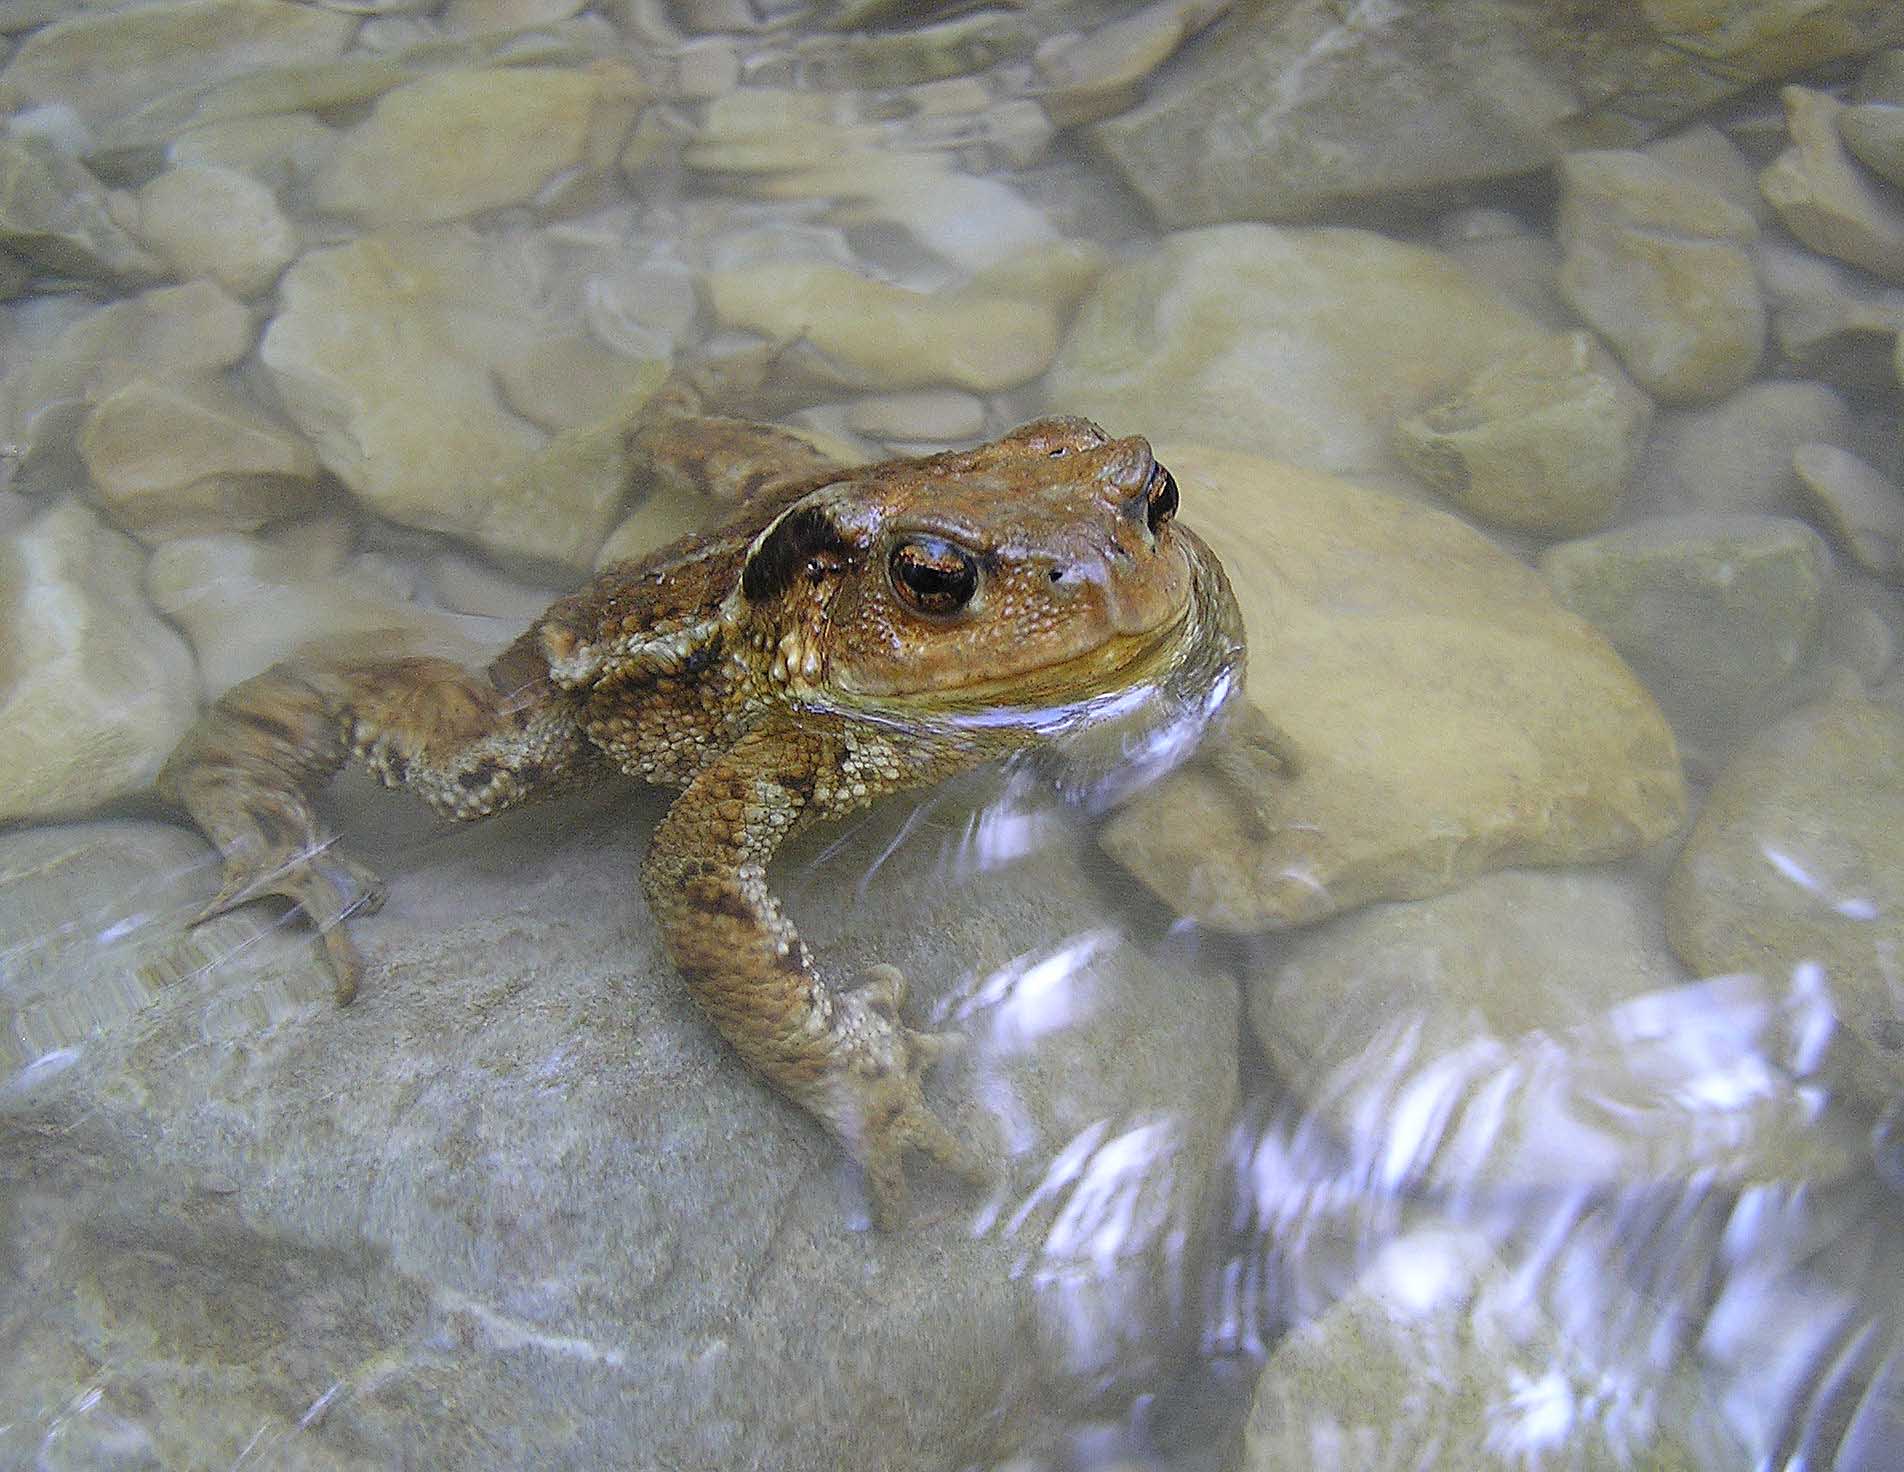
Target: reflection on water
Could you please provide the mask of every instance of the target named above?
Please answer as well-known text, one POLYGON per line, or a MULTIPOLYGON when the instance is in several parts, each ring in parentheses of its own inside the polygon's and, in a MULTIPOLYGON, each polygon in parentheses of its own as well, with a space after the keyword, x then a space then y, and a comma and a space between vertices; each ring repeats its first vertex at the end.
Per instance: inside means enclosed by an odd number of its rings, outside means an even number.
POLYGON ((1039 0, 1005 6, 717 0, 155 0, 107 6, 0 3, 0 1258, 0 1464, 51 1468, 440 1466, 1252 1472, 1272 1469, 1890 1467, 1904 1465, 1897 1217, 1904 1003, 1904 440, 1904 9, 1854 4, 1593 7, 1039 0), (1035 729, 1035 753, 798 838, 771 878, 834 983, 896 965, 912 1023, 958 1035, 926 1097, 992 1167, 981 1186, 913 1162, 906 1226, 874 1234, 859 1173, 720 1044, 667 962, 635 877, 666 796, 581 794, 452 831, 346 776, 325 801, 346 845, 393 881, 387 909, 355 920, 365 994, 339 1012, 306 927, 263 903, 190 926, 217 885, 217 859, 150 791, 155 771, 207 701, 307 644, 484 661, 596 569, 727 518, 754 471, 654 448, 656 387, 685 367, 723 409, 796 427, 800 466, 930 453, 1057 411, 1149 437, 1236 589, 1249 662, 1206 570, 1182 637, 1107 680, 939 706, 892 735, 1035 729))

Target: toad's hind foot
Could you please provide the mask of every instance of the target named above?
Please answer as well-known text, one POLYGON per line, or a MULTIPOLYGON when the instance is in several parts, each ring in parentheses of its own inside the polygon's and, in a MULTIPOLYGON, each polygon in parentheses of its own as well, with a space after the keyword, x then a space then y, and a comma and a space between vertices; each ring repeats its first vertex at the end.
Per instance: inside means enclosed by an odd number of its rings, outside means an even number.
POLYGON ((532 650, 522 643, 484 674, 430 658, 359 659, 315 657, 278 665, 228 690, 192 728, 159 774, 158 794, 185 809, 224 857, 222 885, 201 920, 267 895, 286 898, 317 927, 341 1004, 355 996, 363 967, 344 924, 350 916, 376 909, 384 894, 377 875, 344 856, 314 810, 313 796, 348 759, 361 759, 385 784, 413 790, 445 816, 466 822, 594 777, 598 770, 579 758, 580 736, 538 676, 532 650))
POLYGON ((306 788, 328 776, 342 760, 336 720, 316 690, 276 671, 228 695, 189 734, 159 776, 159 793, 185 809, 221 852, 223 863, 219 892, 190 923, 197 924, 259 898, 277 896, 289 900, 319 931, 340 1005, 354 998, 364 967, 344 923, 351 915, 375 910, 383 901, 384 887, 376 874, 342 855, 314 811, 306 788))
POLYGON ((261 897, 276 896, 286 899, 316 927, 334 983, 337 1005, 346 1005, 356 997, 363 972, 363 962, 345 923, 354 916, 376 912, 387 894, 382 879, 373 871, 341 854, 333 840, 307 848, 272 850, 246 844, 225 859, 219 894, 188 923, 197 925, 261 897))
POLYGON ((975 1185, 987 1183, 992 1174, 981 1157, 954 1135, 926 1105, 920 1085, 924 1072, 964 1044, 959 1034, 920 1032, 905 1026, 897 1014, 905 996, 905 982, 896 967, 870 967, 859 986, 838 996, 835 1023, 847 1049, 838 1069, 825 1080, 813 1108, 829 1124, 864 1171, 873 1224, 884 1231, 896 1227, 903 1217, 908 1192, 903 1164, 906 1151, 916 1151, 975 1185))

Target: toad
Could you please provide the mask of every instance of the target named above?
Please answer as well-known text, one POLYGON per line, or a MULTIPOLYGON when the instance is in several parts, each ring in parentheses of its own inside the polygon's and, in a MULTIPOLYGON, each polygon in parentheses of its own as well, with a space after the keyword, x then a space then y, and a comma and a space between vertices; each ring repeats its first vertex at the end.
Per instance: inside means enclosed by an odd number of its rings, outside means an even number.
POLYGON ((556 602, 486 670, 432 658, 298 657, 232 688, 210 708, 168 761, 158 785, 219 847, 223 885, 199 920, 267 895, 287 898, 318 928, 342 1004, 355 995, 363 968, 345 921, 382 900, 379 878, 341 853, 313 808, 313 794, 351 758, 455 820, 475 820, 548 795, 623 775, 679 789, 641 863, 640 883, 667 950, 711 1022, 752 1070, 819 1120, 862 1167, 875 1226, 897 1222, 905 1195, 904 1154, 913 1150, 974 1181, 985 1178, 984 1160, 927 1107, 920 1080, 949 1039, 902 1022, 903 980, 888 966, 844 986, 826 978, 767 884, 767 864, 802 829, 1001 757, 1047 758, 1076 791, 1109 790, 1117 770, 1177 760, 1242 687, 1242 622, 1223 571, 1206 545, 1177 522, 1178 486, 1141 437, 1114 438, 1082 418, 1041 418, 981 447, 845 470, 785 430, 703 413, 690 393, 660 394, 631 445, 651 476, 729 492, 737 504, 726 525, 607 568, 583 589, 556 602))

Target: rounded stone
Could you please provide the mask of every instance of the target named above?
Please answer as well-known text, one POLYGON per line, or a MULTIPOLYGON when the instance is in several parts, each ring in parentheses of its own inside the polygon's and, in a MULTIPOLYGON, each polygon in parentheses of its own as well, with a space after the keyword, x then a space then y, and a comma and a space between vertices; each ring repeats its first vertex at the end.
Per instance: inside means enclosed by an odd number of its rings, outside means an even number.
POLYGON ((1597 529, 1612 519, 1652 421, 1652 405, 1586 333, 1564 335, 1482 370, 1462 392, 1398 423, 1396 435, 1402 461, 1462 509, 1482 519, 1513 528, 1562 535, 1597 529))
POLYGON ((199 684, 190 651, 178 634, 147 605, 140 591, 143 557, 135 542, 101 524, 94 511, 68 500, 50 508, 0 544, 0 759, 0 820, 75 814, 144 790, 196 715, 199 684))
POLYGON ((506 205, 530 202, 545 185, 590 159, 599 168, 610 167, 646 93, 623 70, 507 67, 488 70, 453 70, 427 76, 384 94, 368 117, 347 135, 312 187, 312 206, 376 225, 446 221, 506 205))
POLYGON ((291 426, 243 396, 222 379, 207 376, 164 379, 142 375, 102 398, 89 414, 79 438, 79 451, 107 512, 118 525, 152 539, 198 531, 246 530, 305 511, 318 501, 320 468, 313 450, 291 426))
POLYGON ((1781 988, 1796 981, 1820 991, 1853 1043, 1846 1078, 1875 1104, 1889 1105, 1904 1082, 1904 1013, 1896 988, 1896 957, 1904 952, 1904 713, 1864 699, 1845 697, 1802 708, 1762 733, 1725 768, 1710 793, 1668 883, 1666 907, 1668 941, 1684 963, 1697 973, 1752 972, 1781 988))
POLYGON ((1194 441, 1333 471, 1394 470, 1392 435, 1395 421, 1457 391, 1485 367, 1529 350, 1552 335, 1437 252, 1392 241, 1371 231, 1231 225, 1174 234, 1134 260, 1107 271, 1079 309, 1046 382, 1046 404, 1055 411, 1084 414, 1117 431, 1194 441))
POLYGON ((1904 189, 1904 105, 1865 103, 1846 107, 1837 117, 1839 132, 1850 151, 1865 165, 1894 185, 1904 189))
POLYGON ((139 228, 146 241, 183 277, 207 276, 237 297, 249 297, 267 289, 298 252, 298 233, 279 208, 271 189, 237 170, 196 165, 178 165, 156 176, 139 192, 139 228))
POLYGON ((1560 602, 1598 627, 1629 660, 1685 734, 1706 741, 1735 741, 1741 724, 1765 710, 1808 652, 1819 622, 1832 565, 1829 550, 1817 532, 1796 519, 1758 516, 1690 516, 1647 520, 1545 549, 1539 564, 1560 602))
POLYGON ((1759 233, 1751 215, 1686 175, 1635 151, 1592 151, 1570 154, 1560 164, 1562 264, 1557 282, 1564 298, 1607 340, 1642 387, 1665 404, 1701 403, 1723 398, 1755 375, 1767 333, 1767 314, 1747 247, 1759 233))
POLYGON ((1561 607, 1535 573, 1453 516, 1329 477, 1232 453, 1168 444, 1158 450, 1182 489, 1181 519, 1210 543, 1227 569, 1249 629, 1248 697, 1276 728, 1291 770, 1261 776, 1256 788, 1193 765, 1139 794, 1106 825, 1101 838, 1111 855, 1178 912, 1220 929, 1249 932, 1304 924, 1377 899, 1435 895, 1502 865, 1584 862, 1632 854, 1677 830, 1686 804, 1673 736, 1653 701, 1599 633, 1561 607))
POLYGON ((1791 233, 1815 250, 1859 267, 1887 280, 1904 284, 1904 202, 1861 173, 1846 151, 1837 123, 1846 106, 1827 93, 1790 85, 1782 90, 1792 145, 1760 174, 1761 189, 1791 233))

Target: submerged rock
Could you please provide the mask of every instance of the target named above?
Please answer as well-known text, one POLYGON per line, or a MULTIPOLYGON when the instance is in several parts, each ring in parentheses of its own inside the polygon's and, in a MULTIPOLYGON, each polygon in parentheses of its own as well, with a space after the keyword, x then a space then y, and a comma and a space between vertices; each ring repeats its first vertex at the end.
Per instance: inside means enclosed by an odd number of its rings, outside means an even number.
POLYGON ((1821 1124, 1815 1091, 1801 1087, 1816 1064, 1793 1045, 1808 1017, 1806 997, 1786 998, 1783 978, 1691 984, 1660 937, 1654 907, 1633 881, 1597 872, 1497 872, 1435 899, 1370 907, 1298 934, 1250 987, 1249 1016, 1277 1076, 1340 1140, 1350 1176, 1379 1192, 1610 1188, 1700 1180, 1741 1184, 1831 1181, 1851 1173, 1857 1156, 1855 1129, 1821 1124))
POLYGON ((1894 185, 1904 189, 1904 105, 1865 103, 1847 107, 1837 118, 1840 134, 1847 146, 1860 161, 1894 185))
POLYGON ((139 193, 139 227, 143 236, 181 277, 205 276, 241 299, 268 289, 299 249, 296 229, 282 213, 271 190, 248 175, 233 169, 183 164, 155 176, 139 193))
POLYGON ((136 379, 156 374, 190 378, 228 368, 249 353, 256 333, 246 309, 207 281, 155 289, 89 312, 34 348, 0 383, 0 426, 20 457, 14 488, 29 491, 75 491, 85 485, 86 472, 74 453, 76 438, 91 405, 136 379))
POLYGON ((1663 402, 1679 404, 1717 400, 1744 385, 1756 372, 1766 338, 1766 311, 1747 248, 1759 233, 1754 217, 1693 177, 1634 150, 1569 153, 1557 169, 1562 194, 1559 233, 1564 255, 1557 283, 1566 300, 1609 342, 1641 385, 1663 402))
POLYGON ((1882 184, 1862 174, 1845 149, 1837 122, 1846 106, 1826 93, 1792 85, 1782 90, 1793 145, 1761 174, 1761 188, 1790 232, 1817 251, 1858 266, 1892 282, 1904 283, 1904 203, 1884 191, 1882 184))
POLYGON ((165 265, 136 242, 111 215, 103 188, 85 167, 37 138, 0 138, 0 246, 45 274, 97 280, 120 286, 148 282, 166 276, 165 265))
POLYGON ((1471 515, 1509 527, 1559 535, 1599 528, 1612 518, 1652 421, 1652 405, 1586 333, 1559 335, 1519 356, 1485 367, 1459 394, 1399 423, 1396 440, 1401 457, 1418 475, 1471 515))
POLYGON ((1675 1326, 1671 1311, 1697 1304, 1659 1305, 1617 1279, 1621 1249, 1603 1245, 1597 1261, 1583 1263, 1576 1239, 1560 1249, 1568 1261, 1537 1280, 1534 1262, 1504 1260, 1500 1245, 1477 1227, 1422 1226, 1389 1243, 1334 1305, 1278 1342, 1268 1358, 1224 1472, 1310 1472, 1319 1467, 1401 1472, 1438 1464, 1474 1472, 1512 1472, 1554 1458, 1589 1472, 1741 1465, 1750 1460, 1712 1412, 1709 1393, 1681 1359, 1676 1370, 1662 1370, 1662 1340, 1675 1326))
POLYGON ((1761 82, 1904 40, 1904 20, 1895 6, 1866 0, 1756 4, 1746 13, 1718 3, 1648 4, 1637 10, 1555 6, 1530 0, 1481 5, 1342 5, 1332 0, 1292 0, 1270 6, 1244 7, 1189 45, 1155 81, 1144 104, 1090 126, 1087 136, 1165 226, 1185 226, 1243 219, 1287 221, 1528 173, 1581 146, 1627 148, 1761 82))
POLYGON ((1904 490, 1858 457, 1833 445, 1805 444, 1794 455, 1794 465, 1818 521, 1849 554, 1856 565, 1881 576, 1895 578, 1904 572, 1904 490))
POLYGON ((1296 770, 1253 794, 1259 811, 1248 813, 1235 790, 1193 767, 1147 791, 1108 823, 1102 838, 1110 853, 1179 912, 1224 930, 1248 931, 1304 924, 1376 899, 1433 895, 1498 866, 1592 861, 1632 853, 1670 835, 1683 819, 1685 798, 1672 733, 1644 689, 1597 632, 1557 604, 1535 574, 1453 517, 1316 474, 1227 452, 1167 445, 1159 454, 1183 487, 1184 521, 1211 542, 1227 569, 1249 626, 1249 698, 1280 729, 1296 770))
POLYGON ((973 289, 935 293, 911 291, 825 264, 788 262, 756 265, 711 273, 705 284, 714 313, 720 323, 758 332, 773 340, 803 340, 840 370, 843 381, 861 386, 900 387, 947 385, 984 392, 1009 388, 1035 377, 1045 369, 1057 347, 1059 325, 1055 310, 1045 303, 973 289))
MULTIPOLYGON (((970 1046, 927 1087, 945 1118, 983 1143, 1003 1178, 988 1198, 915 1168, 913 1215, 890 1235, 852 1231, 857 1190, 834 1145, 725 1050, 669 966, 629 884, 656 804, 604 806, 596 795, 423 848, 397 834, 393 902, 358 930, 374 972, 356 1005, 336 1011, 324 980, 239 916, 182 938, 177 924, 213 887, 209 851, 186 835, 139 828, 108 850, 97 828, 0 837, 0 907, 69 940, 53 966, 6 973, 0 1006, 96 971, 149 970, 120 1006, 34 1021, 37 1054, 10 1077, 10 1117, 38 1143, 7 1161, 31 1202, 13 1226, 38 1266, 8 1306, 0 1422, 30 1426, 85 1391, 101 1424, 175 1465, 226 1465, 261 1433, 307 1462, 453 1465, 472 1446, 532 1446, 541 1465, 773 1466, 791 1472, 891 1472, 1002 1458, 1023 1415, 1087 1402, 1102 1388, 1166 1374, 1188 1348, 1178 1307, 1190 1287, 1189 1226, 1203 1214, 1236 1096, 1237 998, 1233 984, 1158 965, 1122 934, 1072 853, 1056 849, 984 875, 947 873, 934 827, 876 822, 787 895, 826 963, 898 962, 913 979, 913 1014, 966 1032, 970 1046)), ((783 868, 816 863, 814 843, 783 868)))
POLYGON ((17 109, 53 102, 74 107, 90 122, 108 122, 163 94, 270 68, 327 60, 341 54, 357 30, 358 18, 337 11, 279 0, 166 0, 160 3, 84 11, 39 29, 22 44, 0 72, 0 104, 17 109))
POLYGON ((1647 519, 1611 532, 1549 547, 1539 563, 1561 603, 1594 624, 1627 657, 1684 732, 1724 744, 1736 739, 1741 722, 1763 712, 1799 667, 1818 627, 1832 561, 1818 533, 1796 519, 1758 516, 1691 516, 1647 519))
POLYGON ((190 651, 181 638, 147 605, 139 591, 142 554, 130 539, 101 525, 95 513, 73 501, 57 503, 0 547, 0 820, 78 813, 145 788, 197 713, 198 682, 190 651))
POLYGON ((309 510, 319 500, 319 464, 308 443, 281 419, 268 413, 218 377, 138 377, 98 401, 79 434, 79 448, 104 509, 115 524, 151 539, 191 532, 250 529, 309 510))
POLYGON ((146 587, 155 605, 191 638, 208 695, 214 697, 307 645, 350 648, 382 655, 434 655, 478 664, 500 652, 524 623, 461 615, 409 601, 367 561, 350 559, 350 529, 340 522, 313 522, 288 527, 264 539, 223 534, 180 536, 155 549, 146 570, 146 587))
POLYGON ((1761 734, 1725 768, 1711 792, 1669 880, 1666 901, 1667 939, 1685 964, 1699 973, 1753 972, 1780 986, 1796 977, 1823 994, 1858 1050, 1849 1081, 1881 1105, 1892 1103, 1904 1086, 1904 1013, 1896 989, 1896 958, 1904 952, 1904 714, 1868 700, 1846 696, 1805 707, 1761 734))
POLYGON ((1459 390, 1486 367, 1538 349, 1552 335, 1437 252, 1399 243, 1371 231, 1235 225, 1169 235, 1147 254, 1107 272, 1080 308, 1046 381, 1046 401, 1053 410, 1086 414, 1114 431, 1186 439, 1335 471, 1393 469, 1392 433, 1395 421, 1459 390))
POLYGON ((553 332, 531 289, 471 231, 452 226, 386 232, 303 256, 281 283, 282 306, 259 350, 292 418, 310 436, 322 461, 372 509, 393 521, 466 538, 499 558, 586 567, 616 520, 627 476, 622 429, 659 378, 658 368, 644 376, 605 420, 552 437, 511 407, 506 390, 514 366, 533 357, 553 332))
POLYGON ((628 70, 518 67, 444 72, 409 83, 383 95, 367 118, 348 133, 312 187, 312 205, 320 211, 346 215, 374 226, 445 221, 510 204, 529 203, 558 176, 588 164, 597 173, 611 168, 646 94, 628 70))
POLYGON ((1817 442, 1848 443, 1854 434, 1854 417, 1844 396, 1822 383, 1768 380, 1751 384, 1722 403, 1694 411, 1661 413, 1634 479, 1633 500, 1669 513, 1795 513, 1801 501, 1792 457, 1800 445, 1817 442))

